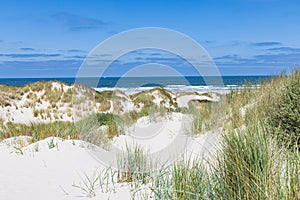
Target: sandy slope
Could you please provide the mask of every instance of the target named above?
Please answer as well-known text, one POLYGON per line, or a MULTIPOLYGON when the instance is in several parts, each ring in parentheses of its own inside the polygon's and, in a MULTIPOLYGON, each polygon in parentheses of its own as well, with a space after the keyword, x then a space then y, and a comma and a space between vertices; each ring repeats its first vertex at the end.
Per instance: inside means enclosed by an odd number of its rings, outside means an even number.
MULTIPOLYGON (((7 139, 0 142, 0 200, 36 200, 47 199, 51 200, 70 199, 89 199, 88 194, 79 188, 73 186, 81 185, 86 181, 85 174, 89 177, 96 173, 106 169, 100 162, 95 159, 95 155, 91 155, 91 150, 86 147, 91 145, 83 141, 63 140, 59 138, 50 138, 34 143, 30 144, 31 137, 21 136, 20 137, 7 139)), ((139 118, 136 124, 126 128, 126 134, 115 138, 111 144, 112 148, 110 152, 105 149, 100 149, 101 157, 105 152, 109 157, 115 149, 124 150, 127 144, 139 144, 152 155, 157 155, 153 158, 169 157, 172 154, 177 155, 183 152, 188 156, 197 157, 209 157, 211 152, 215 152, 213 147, 219 140, 219 129, 196 137, 187 137, 186 134, 190 131, 191 117, 178 113, 168 113, 166 117, 149 116, 139 118), (188 141, 181 152, 178 144, 187 139, 188 141)), ((54 120, 67 121, 73 121, 73 115, 67 116, 67 109, 71 109, 70 104, 59 102, 54 102, 57 111, 58 119, 54 117, 53 105, 47 100, 40 98, 47 91, 43 90, 35 91, 30 90, 22 95, 22 98, 18 100, 11 100, 11 105, 7 106, 0 106, 0 118, 4 123, 8 122, 21 123, 40 122, 47 123, 54 120), (49 109, 51 118, 40 115, 34 116, 34 109, 40 110, 49 109), (29 95, 36 96, 36 100, 30 99, 29 95), (34 104, 33 106, 25 106, 30 102, 34 104)), ((203 95, 198 93, 177 95, 165 90, 157 88, 148 91, 147 95, 152 96, 154 105, 163 105, 167 108, 171 108, 175 109, 175 104, 179 107, 188 107, 188 102, 192 100, 209 101, 217 101, 218 97, 215 93, 211 96, 203 95)), ((93 199, 131 199, 132 193, 132 188, 127 184, 116 184, 113 186, 109 183, 104 192, 98 185, 96 191, 96 195, 93 199)), ((122 113, 141 109, 141 103, 135 106, 133 98, 127 94, 116 91, 115 98, 109 100, 111 107, 105 112, 116 113, 122 113)), ((59 82, 52 82, 51 91, 56 89, 67 93, 72 87, 59 82)), ((100 106, 99 102, 91 105, 96 112, 100 106)), ((144 191, 149 193, 149 188, 144 191)), ((108 160, 112 160, 110 156, 108 160)))
POLYGON ((49 149, 46 139, 44 140, 23 149, 25 155, 16 155, 15 151, 2 143, 0 150, 0 180, 1 184, 0 191, 0 199, 52 199, 73 199, 77 196, 81 196, 78 189, 71 186, 72 182, 81 181, 79 176, 84 171, 91 172, 98 164, 85 150, 79 146, 79 142, 74 146, 71 141, 58 141, 58 148, 49 149), (35 152, 35 146, 39 146, 39 152, 35 152), (64 189, 69 195, 65 195, 64 189))
MULTIPOLYGON (((161 88, 155 88, 139 93, 135 93, 131 96, 118 90, 113 90, 112 96, 108 97, 104 94, 97 94, 104 99, 97 101, 96 102, 94 96, 97 92, 89 88, 81 87, 77 88, 73 85, 70 86, 60 82, 53 81, 46 83, 52 87, 45 89, 41 89, 36 91, 31 89, 21 95, 19 99, 15 97, 13 99, 11 96, 16 95, 8 91, 9 89, 2 88, 1 95, 5 95, 9 104, 7 105, 0 105, 0 118, 4 123, 8 122, 30 124, 31 122, 40 123, 47 123, 57 121, 67 121, 71 122, 77 117, 73 114, 77 111, 84 116, 84 114, 89 114, 92 112, 102 112, 106 113, 123 114, 134 110, 136 111, 140 111, 144 105, 141 101, 138 105, 135 101, 135 98, 144 96, 151 97, 154 104, 155 105, 170 109, 176 109, 177 107, 188 107, 188 102, 191 100, 195 100, 218 101, 218 92, 209 94, 210 96, 198 93, 189 93, 180 95, 161 88), (110 105, 107 109, 104 105, 104 100, 108 101, 110 105), (57 95, 57 99, 55 101, 50 98, 53 92, 53 96, 57 95), (76 100, 80 102, 78 105, 72 101, 76 100), (83 97, 84 102, 81 101, 83 97), (70 94, 73 97, 69 97, 70 94)), ((77 118, 83 117, 78 115, 77 118)), ((41 84, 37 82, 36 84, 41 84)))
POLYGON ((84 149, 84 142, 67 140, 63 141, 57 138, 54 139, 55 144, 59 147, 49 149, 48 144, 53 138, 48 138, 44 140, 26 147, 22 148, 24 155, 18 155, 11 145, 6 144, 7 140, 1 143, 0 148, 0 186, 0 199, 7 200, 17 200, 22 199, 27 200, 34 200, 47 199, 51 200, 56 199, 108 199, 109 197, 112 199, 125 199, 130 196, 129 189, 127 186, 117 186, 117 193, 112 192, 102 193, 99 189, 96 197, 92 198, 87 197, 87 194, 79 189, 71 185, 78 185, 82 184, 82 178, 84 177, 84 173, 91 177, 96 170, 101 170, 101 165, 84 149), (39 147, 39 151, 35 152, 37 144, 39 147))
MULTIPOLYGON (((25 200, 29 199, 34 200, 47 199, 51 200, 56 199, 90 199, 86 193, 71 185, 74 184, 79 185, 83 183, 84 172, 90 177, 97 171, 104 169, 85 148, 88 144, 82 141, 62 140, 58 138, 50 138, 28 145, 29 137, 19 137, 4 140, 0 144, 0 200, 17 200, 21 199, 25 200)), ((129 141, 134 141, 132 135, 143 136, 144 130, 155 130, 155 126, 159 128, 159 134, 147 139, 143 138, 135 140, 145 147, 150 147, 150 150, 157 151, 164 147, 164 144, 170 144, 172 140, 182 129, 180 125, 183 119, 182 114, 176 113, 164 121, 154 122, 150 122, 147 117, 141 118, 131 129, 127 135, 119 137, 115 139, 113 145, 120 147, 124 146, 129 141)), ((187 150, 187 154, 194 156, 207 156, 213 149, 214 144, 218 141, 219 130, 193 138, 187 150)), ((106 192, 102 192, 100 188, 97 189, 97 196, 91 199, 130 199, 130 188, 127 184, 119 185, 115 185, 116 192, 112 191, 112 187, 106 192)))
POLYGON ((191 120, 188 117, 179 113, 173 113, 168 115, 165 119, 161 118, 154 119, 152 121, 151 117, 142 117, 138 119, 137 123, 130 127, 129 128, 126 135, 122 135, 114 139, 114 143, 118 148, 123 149, 125 148, 127 144, 133 144, 133 143, 141 145, 145 149, 149 149, 150 153, 162 150, 168 145, 175 139, 177 135, 186 133, 188 131, 185 125, 191 120))

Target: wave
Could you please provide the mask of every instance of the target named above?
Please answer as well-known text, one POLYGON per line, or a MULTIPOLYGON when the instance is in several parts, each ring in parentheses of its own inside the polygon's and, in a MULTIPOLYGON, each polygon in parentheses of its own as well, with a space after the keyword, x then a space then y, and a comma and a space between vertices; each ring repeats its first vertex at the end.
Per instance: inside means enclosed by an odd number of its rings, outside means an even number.
MULTIPOLYGON (((200 86, 182 85, 167 85, 163 88, 169 91, 174 93, 185 92, 197 92, 201 93, 210 92, 226 92, 226 91, 242 89, 246 86, 242 85, 243 86, 235 85, 215 86, 200 86)), ((109 87, 93 88, 98 92, 115 90, 119 90, 129 95, 140 92, 149 90, 155 88, 155 86, 151 87, 139 87, 135 88, 115 87, 109 87)), ((255 89, 259 88, 259 85, 252 85, 251 88, 255 89)))

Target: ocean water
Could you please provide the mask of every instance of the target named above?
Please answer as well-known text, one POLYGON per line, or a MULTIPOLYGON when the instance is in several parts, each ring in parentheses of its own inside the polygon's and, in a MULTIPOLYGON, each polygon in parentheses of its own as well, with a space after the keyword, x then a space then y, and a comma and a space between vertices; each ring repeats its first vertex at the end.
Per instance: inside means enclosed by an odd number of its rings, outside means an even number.
POLYGON ((196 91, 219 90, 223 90, 239 88, 243 87, 245 83, 251 84, 254 87, 259 86, 260 82, 267 79, 272 76, 234 76, 212 77, 204 77, 188 76, 186 77, 121 77, 103 77, 99 79, 97 78, 82 78, 78 79, 74 78, 0 78, 0 84, 4 84, 8 85, 19 86, 30 83, 38 81, 61 81, 70 84, 77 83, 84 84, 90 87, 94 88, 99 91, 108 90, 115 88, 125 91, 135 91, 135 92, 149 89, 157 86, 161 86, 171 91, 196 91))

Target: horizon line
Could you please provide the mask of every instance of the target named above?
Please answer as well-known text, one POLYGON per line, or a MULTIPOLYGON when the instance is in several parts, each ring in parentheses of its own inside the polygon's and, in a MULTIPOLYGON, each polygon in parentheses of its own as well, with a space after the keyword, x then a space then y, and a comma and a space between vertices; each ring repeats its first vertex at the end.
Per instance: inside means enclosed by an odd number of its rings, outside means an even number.
POLYGON ((84 77, 66 76, 48 77, 0 77, 0 79, 38 79, 64 78, 102 78, 167 78, 190 77, 243 77, 248 76, 246 77, 256 76, 267 77, 278 76, 281 74, 277 74, 269 75, 259 74, 255 75, 251 74, 252 75, 230 75, 212 76, 199 76, 195 75, 179 76, 128 76, 124 77, 120 76, 111 76, 93 77, 84 77))

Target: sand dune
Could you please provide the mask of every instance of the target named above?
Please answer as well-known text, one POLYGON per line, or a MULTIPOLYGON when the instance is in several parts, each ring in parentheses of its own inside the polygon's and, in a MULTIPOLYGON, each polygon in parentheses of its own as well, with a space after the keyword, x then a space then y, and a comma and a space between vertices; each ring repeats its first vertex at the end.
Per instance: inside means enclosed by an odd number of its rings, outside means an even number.
POLYGON ((19 87, 0 85, 0 119, 5 123, 9 122, 30 124, 31 122, 40 123, 47 123, 57 121, 71 122, 92 112, 97 112, 118 114, 123 114, 132 111, 141 111, 143 107, 154 106, 162 107, 165 109, 173 110, 180 108, 188 107, 188 102, 192 100, 209 101, 217 101, 218 97, 214 92, 210 95, 197 93, 197 92, 182 94, 173 93, 163 88, 158 87, 149 90, 136 93, 130 95, 118 90, 98 92, 90 88, 80 85, 70 85, 60 82, 50 81, 52 82, 38 82, 19 87))
MULTIPOLYGON (((6 139, 0 142, 0 199, 6 200, 25 199, 37 200, 44 199, 91 199, 84 185, 88 178, 92 178, 96 174, 108 171, 107 167, 97 160, 93 154, 94 148, 109 155, 116 149, 124 151, 127 145, 139 145, 151 155, 164 156, 168 158, 172 155, 176 157, 182 153, 193 158, 198 156, 209 157, 214 150, 214 146, 219 140, 219 130, 196 136, 188 136, 191 131, 192 116, 173 111, 179 108, 187 108, 189 101, 217 101, 219 96, 212 94, 186 93, 176 94, 159 87, 129 95, 117 90, 98 92, 92 89, 81 86, 67 85, 60 82, 42 82, 19 87, 2 86, 0 91, 1 95, 0 115, 1 123, 46 123, 57 121, 74 121, 72 110, 77 109, 78 114, 91 113, 109 113, 120 115, 134 111, 143 113, 146 107, 162 107, 169 111, 161 115, 156 116, 156 114, 139 116, 134 123, 125 127, 124 134, 114 138, 108 143, 106 148, 96 147, 89 143, 79 140, 64 140, 60 138, 51 137, 32 143, 33 138, 26 136, 15 137, 6 139), (76 108, 77 104, 72 99, 72 95, 78 95, 77 101, 80 108, 76 108), (180 150, 180 144, 184 144, 180 150)), ((97 179, 92 199, 131 199, 134 194, 129 183, 119 183, 115 180, 104 183, 97 179)), ((151 192, 149 186, 141 185, 146 189, 140 190, 151 200, 151 192)), ((150 157, 155 160, 158 157, 150 157)))
MULTIPOLYGON (((94 158, 86 148, 88 145, 86 142, 78 140, 63 140, 59 138, 52 137, 30 144, 30 137, 26 136, 15 137, 4 140, 0 143, 0 186, 0 199, 30 199, 34 200, 47 199, 51 200, 56 199, 131 199, 132 193, 130 186, 126 183, 115 183, 115 185, 107 184, 108 189, 104 191, 98 185, 96 191, 96 197, 92 198, 87 197, 87 193, 78 188, 73 186, 83 184, 85 172, 90 177, 96 172, 103 171, 105 167, 98 162, 94 158)), ((161 145, 171 143, 170 131, 175 135, 181 128, 175 126, 182 117, 178 114, 167 120, 158 136, 150 139, 137 142, 145 147, 153 147, 152 151, 157 151, 161 145)), ((198 136, 193 138, 186 154, 193 155, 209 154, 208 152, 212 151, 212 147, 217 143, 218 132, 213 133, 215 134, 210 133, 198 136)), ((115 138, 113 144, 121 148, 128 141, 135 141, 130 135, 126 135, 115 138)), ((134 125, 135 131, 139 131, 146 127, 154 127, 158 123, 148 123, 143 119, 134 125)), ((151 191, 145 186, 148 193, 151 191)))

